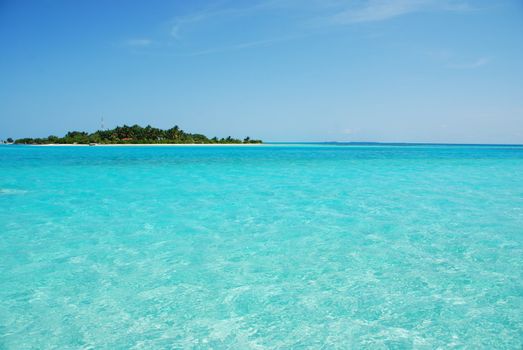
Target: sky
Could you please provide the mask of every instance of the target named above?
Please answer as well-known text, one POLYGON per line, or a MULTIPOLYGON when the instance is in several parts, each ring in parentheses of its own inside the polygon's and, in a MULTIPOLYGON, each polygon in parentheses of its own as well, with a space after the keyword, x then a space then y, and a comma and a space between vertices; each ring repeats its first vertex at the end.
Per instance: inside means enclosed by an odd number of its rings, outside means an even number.
POLYGON ((317 0, 185 1, 92 0, 86 1, 52 0, 0 0, 0 139, 62 135, 71 130, 94 131, 100 128, 102 116, 107 128, 136 124, 168 128, 178 124, 184 130, 208 135, 260 138, 266 141, 353 141, 473 143, 523 143, 523 0, 317 0))

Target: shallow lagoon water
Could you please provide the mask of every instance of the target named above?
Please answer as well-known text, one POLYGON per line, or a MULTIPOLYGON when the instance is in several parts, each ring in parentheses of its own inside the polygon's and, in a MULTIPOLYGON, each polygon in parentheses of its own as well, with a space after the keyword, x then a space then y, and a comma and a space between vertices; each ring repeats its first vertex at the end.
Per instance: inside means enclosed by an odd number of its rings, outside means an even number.
POLYGON ((0 349, 146 349, 211 348, 260 349, 307 348, 315 349, 378 348, 419 349, 450 348, 517 349, 523 347, 523 147, 511 146, 383 146, 276 145, 247 147, 56 147, 0 146, 0 349))

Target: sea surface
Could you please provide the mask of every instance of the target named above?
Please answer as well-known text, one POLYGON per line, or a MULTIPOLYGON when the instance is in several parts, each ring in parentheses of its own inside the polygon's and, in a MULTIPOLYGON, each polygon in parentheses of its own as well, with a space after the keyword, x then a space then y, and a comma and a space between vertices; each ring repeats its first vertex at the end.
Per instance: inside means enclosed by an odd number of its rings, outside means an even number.
POLYGON ((0 146, 0 349, 458 349, 521 349, 523 345, 523 146, 369 145, 292 145, 241 147, 66 147, 0 146))

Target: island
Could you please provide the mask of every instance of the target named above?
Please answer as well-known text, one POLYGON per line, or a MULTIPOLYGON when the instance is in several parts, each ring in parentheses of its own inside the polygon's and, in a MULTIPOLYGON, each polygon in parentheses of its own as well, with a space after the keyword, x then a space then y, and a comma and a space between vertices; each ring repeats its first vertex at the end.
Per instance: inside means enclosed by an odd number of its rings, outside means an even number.
POLYGON ((246 136, 243 140, 230 137, 224 138, 209 138, 202 134, 192 133, 188 133, 184 131, 177 126, 165 130, 149 126, 143 127, 136 125, 130 126, 124 125, 113 129, 103 130, 99 130, 92 133, 77 131, 70 131, 64 137, 50 136, 46 138, 22 138, 14 141, 15 144, 41 145, 56 144, 83 144, 87 145, 106 144, 260 144, 263 142, 246 136))

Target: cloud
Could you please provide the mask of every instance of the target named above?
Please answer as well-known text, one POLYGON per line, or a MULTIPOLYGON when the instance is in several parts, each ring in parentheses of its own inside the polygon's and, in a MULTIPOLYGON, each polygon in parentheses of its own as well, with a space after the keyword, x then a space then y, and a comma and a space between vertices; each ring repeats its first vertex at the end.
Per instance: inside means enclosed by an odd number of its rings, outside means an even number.
POLYGON ((439 50, 434 50, 426 52, 426 55, 433 60, 442 64, 447 68, 456 69, 473 69, 481 67, 486 65, 491 61, 491 57, 482 56, 472 60, 468 60, 464 59, 462 55, 458 55, 450 50, 446 49, 441 49, 439 50))
POLYGON ((135 47, 145 47, 150 46, 153 42, 152 40, 145 38, 136 38, 132 39, 129 39, 124 42, 124 46, 135 47))
POLYGON ((449 69, 450 68, 459 69, 473 69, 481 67, 487 64, 491 61, 490 58, 486 57, 481 57, 472 62, 460 63, 454 63, 448 64, 449 69))
POLYGON ((212 8, 188 15, 175 18, 170 27, 170 33, 171 37, 178 39, 186 28, 199 23, 218 18, 226 22, 235 18, 263 13, 271 15, 278 11, 285 11, 297 15, 305 23, 313 23, 322 26, 343 25, 387 20, 396 17, 416 12, 447 11, 467 11, 473 8, 464 0, 299 0, 264 0, 266 1, 252 2, 250 6, 240 7, 232 7, 212 8))
MULTIPOLYGON (((184 14, 173 19, 167 23, 167 38, 154 40, 156 48, 169 48, 179 52, 172 52, 167 54, 177 56, 193 56, 269 45, 282 41, 313 35, 320 30, 325 30, 330 27, 345 25, 356 25, 360 23, 382 21, 415 12, 444 11, 461 11, 471 9, 465 0, 263 0, 248 2, 241 6, 214 5, 195 12, 184 14), (273 26, 268 26, 261 24, 254 30, 245 32, 257 32, 256 36, 250 38, 243 35, 244 42, 233 43, 235 35, 226 36, 217 43, 216 47, 203 47, 197 48, 198 44, 203 42, 202 37, 203 29, 210 31, 217 27, 227 30, 236 28, 239 24, 250 26, 250 23, 242 23, 253 17, 253 27, 264 20, 269 23, 276 18, 287 18, 286 21, 273 26), (181 52, 183 47, 197 49, 192 52, 181 52)), ((125 46, 134 47, 148 47, 154 42, 149 39, 137 39, 127 40, 125 46)))
POLYGON ((398 0, 400 1, 381 1, 368 1, 367 4, 361 7, 351 7, 340 12, 330 17, 330 21, 335 24, 346 24, 362 22, 380 21, 414 12, 423 8, 426 2, 427 1, 398 0))
POLYGON ((431 58, 438 61, 448 61, 453 58, 453 54, 450 50, 446 49, 441 49, 439 50, 433 50, 426 52, 426 55, 431 58))
POLYGON ((442 0, 368 0, 362 4, 353 2, 337 13, 328 17, 326 20, 332 24, 349 24, 380 21, 386 20, 416 12, 443 11, 463 11, 471 8, 467 3, 458 1, 442 0))
POLYGON ((216 18, 220 18, 229 19, 244 16, 250 14, 256 13, 261 10, 273 8, 268 5, 272 2, 260 2, 253 5, 245 7, 216 9, 214 8, 208 9, 195 13, 184 16, 176 17, 172 22, 170 26, 170 36, 176 39, 181 38, 184 29, 192 25, 196 25, 197 23, 202 22, 216 18))
POLYGON ((183 53, 170 53, 160 54, 156 53, 156 55, 168 56, 173 57, 188 57, 203 56, 213 54, 226 52, 239 50, 243 49, 267 46, 280 42, 284 42, 292 40, 298 38, 298 36, 284 36, 280 37, 277 37, 266 39, 244 42, 237 44, 225 46, 211 48, 198 51, 187 52, 183 53))
POLYGON ((175 39, 179 39, 181 37, 182 29, 188 25, 194 23, 196 23, 202 21, 207 18, 210 14, 203 12, 205 13, 202 13, 190 16, 182 17, 178 18, 173 21, 174 22, 171 26, 170 31, 170 36, 175 39))

